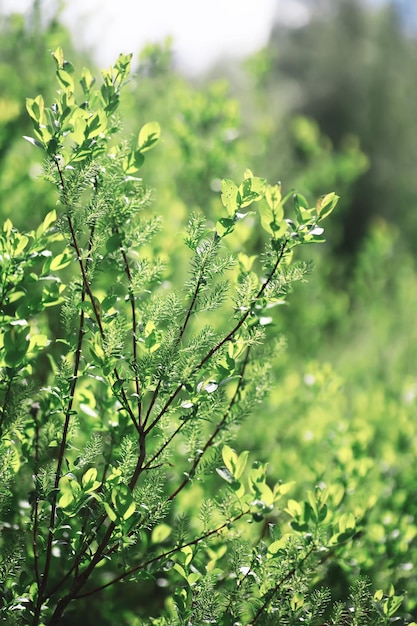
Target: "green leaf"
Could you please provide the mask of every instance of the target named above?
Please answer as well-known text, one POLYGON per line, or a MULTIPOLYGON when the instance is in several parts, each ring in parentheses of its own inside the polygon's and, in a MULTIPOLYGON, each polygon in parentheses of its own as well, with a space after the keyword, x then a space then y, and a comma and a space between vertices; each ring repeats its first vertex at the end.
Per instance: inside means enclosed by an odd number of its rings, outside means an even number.
POLYGON ((127 509, 125 511, 123 515, 123 520, 127 520, 128 519, 133 515, 136 509, 136 506, 134 502, 131 502, 127 509))
POLYGON ((239 209, 248 206, 254 202, 254 201, 258 201, 264 196, 265 192, 266 180, 258 177, 251 177, 245 179, 238 189, 237 201, 239 206, 239 209))
POLYGON ((333 191, 323 196, 317 200, 316 207, 317 213, 320 220, 325 219, 334 209, 339 199, 339 197, 333 191))
POLYGON ((395 596, 391 590, 390 591, 387 599, 383 601, 383 613, 389 618, 393 617, 400 607, 404 599, 404 596, 395 596))
POLYGON ((74 502, 74 497, 71 491, 68 490, 63 493, 60 497, 58 501, 58 505, 62 508, 65 509, 71 506, 74 502))
POLYGON ((136 170, 140 168, 143 165, 145 158, 141 150, 135 150, 133 153, 133 162, 136 170))
POLYGON ((316 208, 314 207, 310 209, 307 201, 305 197, 298 193, 293 194, 293 205, 297 220, 300 225, 304 224, 313 220, 317 213, 316 208))
POLYGON ((351 513, 344 513, 339 519, 339 529, 340 533, 344 533, 348 530, 354 530, 356 527, 356 523, 355 516, 351 513))
POLYGON ((42 96, 38 95, 35 99, 27 98, 26 101, 26 107, 28 112, 30 116, 37 124, 41 124, 43 120, 44 112, 44 101, 42 96))
POLYGON ((198 572, 191 572, 187 577, 187 581, 190 586, 194 584, 199 580, 200 580, 202 576, 203 575, 198 572))
POLYGON ((67 90, 67 94, 69 92, 73 93, 74 89, 74 82, 72 77, 68 72, 63 69, 57 69, 57 73, 56 71, 58 81, 65 90, 67 90))
POLYGON ((87 68, 83 68, 81 75, 80 83, 84 93, 87 97, 95 81, 95 79, 87 68))
POLYGON ((116 522, 117 518, 117 516, 115 512, 111 506, 106 502, 104 502, 103 505, 107 515, 112 522, 116 522))
POLYGON ((123 169, 126 174, 133 174, 144 164, 145 158, 141 151, 139 149, 132 152, 124 159, 123 164, 123 169))
POLYGON ((249 451, 243 451, 239 456, 237 460, 235 473, 234 475, 236 479, 239 479, 242 475, 246 467, 249 454, 249 451))
POLYGON ((47 336, 43 334, 37 333, 30 336, 30 342, 28 351, 31 352, 35 352, 35 353, 39 352, 46 347, 51 343, 47 336))
POLYGON ((378 589, 374 594, 374 598, 376 601, 380 601, 384 598, 383 597, 384 594, 382 589, 378 589))
POLYGON ((190 564, 193 558, 193 550, 191 546, 184 546, 181 550, 179 554, 180 559, 181 557, 181 562, 186 566, 190 564))
POLYGON ((259 204, 259 211, 261 218, 261 224, 265 231, 272 235, 275 240, 283 236, 288 229, 288 223, 283 219, 284 213, 283 208, 280 204, 277 209, 271 208, 267 202, 263 202, 259 204))
POLYGON ((159 524, 153 529, 151 539, 152 543, 161 543, 165 541, 169 537, 172 532, 172 528, 169 525, 161 523, 163 524, 159 524))
POLYGON ((151 149, 158 140, 160 136, 161 132, 160 126, 158 122, 152 121, 144 125, 141 129, 138 136, 137 147, 140 152, 145 152, 151 149))
POLYGON ((297 611, 304 606, 305 600, 303 595, 299 592, 295 592, 292 597, 290 603, 290 604, 292 611, 297 611))
POLYGON ((302 513, 302 508, 301 504, 297 501, 293 499, 289 499, 286 506, 285 511, 292 517, 296 518, 301 517, 302 513))
POLYGON ((73 128, 72 129, 71 136, 76 144, 82 145, 86 138, 88 138, 87 123, 85 116, 81 112, 77 111, 74 115, 72 119, 73 128))
POLYGON ((239 264, 243 272, 247 273, 251 271, 254 262, 257 258, 257 255, 248 256, 242 252, 239 252, 237 256, 239 264))
POLYGON ((291 536, 290 534, 285 534, 279 539, 271 543, 271 544, 268 548, 268 552, 273 555, 275 555, 279 553, 285 549, 288 543, 288 541, 291 536))
POLYGON ((254 482, 250 481, 250 485, 253 491, 257 501, 259 501, 264 505, 271 508, 274 503, 274 496, 273 492, 269 486, 264 482, 258 482, 260 481, 254 482))
POLYGON ((216 224, 216 231, 218 235, 222 238, 230 234, 234 230, 235 226, 235 220, 231 218, 221 218, 216 224))
POLYGON ((29 242, 29 238, 25 235, 18 233, 17 232, 15 236, 14 247, 14 255, 17 256, 21 255, 24 250, 29 242))
POLYGON ((16 367, 22 364, 29 349, 30 341, 28 337, 29 329, 27 326, 22 326, 14 325, 5 332, 3 341, 5 352, 5 364, 11 367, 16 367))
POLYGON ((227 210, 230 216, 234 216, 239 207, 237 199, 238 193, 238 187, 232 180, 228 179, 223 179, 221 182, 221 200, 223 204, 227 210))
POLYGON ((64 509, 69 516, 74 516, 82 503, 82 496, 83 494, 82 489, 77 480, 71 475, 66 475, 61 478, 59 482, 60 498, 59 496, 58 502, 59 506, 64 509))
POLYGON ((8 304, 10 304, 19 300, 23 297, 27 295, 26 292, 22 291, 15 291, 8 295, 7 300, 8 304))
POLYGON ((290 481, 286 483, 277 483, 274 487, 273 491, 274 495, 274 499, 276 499, 286 494, 292 489, 296 486, 296 481, 290 481))
POLYGON ((284 216, 283 207, 281 201, 282 197, 281 192, 281 184, 279 183, 276 185, 267 185, 265 192, 265 199, 269 207, 274 211, 277 216, 278 221, 282 220, 284 216))
POLYGON ((57 47, 53 53, 52 54, 53 57, 57 64, 58 69, 63 68, 64 64, 64 55, 62 47, 57 47))
POLYGON ((112 502, 114 506, 114 509, 120 519, 127 520, 134 513, 136 508, 135 503, 133 500, 131 492, 128 486, 123 483, 112 489, 111 496, 112 502))
POLYGON ((57 211, 53 210, 46 215, 41 225, 37 228, 36 233, 35 233, 37 238, 38 238, 48 230, 52 224, 56 221, 57 217, 56 212, 57 211))
POLYGON ((24 139, 33 145, 43 150, 45 149, 44 144, 37 140, 29 136, 25 136, 24 134, 23 139, 24 139))
POLYGON ((96 490, 102 483, 96 480, 97 474, 97 468, 91 468, 85 472, 82 478, 82 485, 85 492, 96 490))
POLYGON ((179 563, 175 563, 173 567, 173 569, 179 573, 186 581, 187 579, 187 574, 184 568, 179 563))
POLYGON ((236 470, 238 461, 238 456, 236 452, 231 448, 229 446, 225 445, 222 450, 222 457, 226 467, 234 478, 236 470))
POLYGON ((90 139, 94 138, 103 133, 107 126, 107 117, 104 111, 100 110, 93 116, 89 119, 87 123, 87 127, 85 131, 86 138, 90 139))
POLYGON ((50 266, 50 270, 52 271, 56 271, 62 269, 66 267, 71 263, 72 259, 71 255, 67 252, 65 252, 55 256, 52 260, 50 266))

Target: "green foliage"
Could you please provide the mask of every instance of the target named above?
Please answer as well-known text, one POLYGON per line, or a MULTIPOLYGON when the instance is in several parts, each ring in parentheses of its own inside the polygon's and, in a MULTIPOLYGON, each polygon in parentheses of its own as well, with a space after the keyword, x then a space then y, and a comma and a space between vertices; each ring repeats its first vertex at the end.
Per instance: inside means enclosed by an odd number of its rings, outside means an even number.
POLYGON ((31 133, 31 124, 25 108, 25 98, 30 94, 42 93, 45 100, 52 99, 55 88, 50 71, 50 51, 59 45, 64 46, 74 59, 79 59, 81 55, 72 49, 69 33, 59 22, 59 4, 54 3, 45 11, 40 0, 36 0, 24 15, 17 13, 6 15, 0 10, 0 169, 0 192, 1 212, 4 219, 10 217, 17 227, 28 229, 36 227, 39 223, 38 206, 43 213, 53 209, 55 205, 53 190, 40 177, 39 155, 28 145, 22 145, 21 136, 31 133))
MULTIPOLYGON (((312 118, 281 112, 281 95, 272 89, 259 91, 252 120, 245 102, 242 133, 238 104, 224 80, 197 88, 173 73, 170 46, 149 46, 140 57, 138 84, 129 77, 130 56, 123 55, 98 81, 88 69, 77 73, 58 47, 56 24, 44 33, 53 43, 58 93, 49 78, 51 59, 42 71, 42 85, 32 71, 23 92, 13 92, 21 108, 26 95, 33 131, 20 127, 14 142, 13 188, 2 188, 1 283, 0 616, 8 624, 72 623, 77 619, 105 624, 311 624, 414 624, 417 615, 414 565, 416 561, 415 458, 415 268, 395 227, 377 221, 345 274, 327 253, 328 248, 303 245, 323 241, 323 219, 333 210, 338 197, 330 192, 311 205, 305 198, 336 187, 345 201, 338 218, 329 220, 332 246, 339 237, 355 180, 370 164, 350 131, 333 145, 312 118), (26 167, 44 154, 44 181, 29 184, 26 167), (304 195, 267 182, 282 170, 304 195), (244 169, 249 156, 259 177, 244 169), (303 286, 313 266, 305 255, 314 256, 316 270, 303 286), (120 138, 121 125, 133 138, 120 138)), ((253 73, 265 88, 273 59, 267 50, 251 61, 253 73)))
MULTIPOLYGON (((60 216, 50 212, 36 231, 21 235, 8 220, 3 228, 2 321, 2 433, 5 510, 19 480, 29 491, 27 512, 8 511, 11 541, 4 540, 3 613, 34 623, 58 623, 71 603, 122 581, 165 575, 177 588, 165 610, 181 623, 205 621, 210 614, 226 624, 242 615, 258 623, 282 605, 282 592, 308 560, 354 535, 355 521, 351 516, 326 522, 326 534, 319 527, 328 518, 322 494, 303 505, 289 499, 286 509, 301 543, 295 550, 293 535, 261 546, 262 558, 251 556, 232 579, 228 575, 229 546, 245 539, 244 517, 261 523, 288 491, 289 485, 268 485, 266 466, 255 461, 247 470, 249 452, 238 454, 227 444, 234 429, 264 396, 267 387, 261 346, 272 319, 265 312, 284 299, 293 278, 292 251, 301 244, 323 240, 321 222, 333 210, 338 197, 328 193, 311 208, 298 193, 281 198, 280 186, 270 186, 247 170, 240 186, 227 179, 222 184, 222 202, 227 214, 213 228, 193 214, 184 239, 191 252, 191 272, 183 296, 162 283, 163 269, 151 247, 156 221, 148 215, 148 194, 136 172, 159 137, 159 124, 150 121, 143 126, 134 145, 113 141, 119 125, 116 115, 121 90, 129 75, 130 56, 121 55, 113 68, 102 72, 102 85, 96 89, 90 72, 83 70, 79 104, 73 68, 59 47, 54 53, 58 89, 56 101, 48 108, 40 95, 26 102, 36 136, 27 138, 47 156, 45 175, 58 189, 60 216), (261 224, 266 232, 265 251, 256 265, 241 253, 239 264, 226 243, 255 202, 261 202, 261 224), (38 332, 46 307, 61 305, 64 334, 55 338, 38 332), (197 486, 203 519, 187 528, 175 518, 197 486), (49 342, 58 343, 44 386, 37 384, 37 364, 49 342), (225 482, 216 499, 206 500, 204 484, 213 479, 213 467, 225 482), (284 218, 284 206, 292 196, 295 219, 284 218), (33 302, 30 286, 42 281, 47 284, 33 302), (240 585, 251 587, 250 597, 240 593, 240 585), (225 590, 217 590, 221 571, 225 590), (229 598, 225 610, 219 598, 229 598), (225 312, 213 319, 212 310, 225 312)), ((300 604, 293 591, 289 611, 300 604)))

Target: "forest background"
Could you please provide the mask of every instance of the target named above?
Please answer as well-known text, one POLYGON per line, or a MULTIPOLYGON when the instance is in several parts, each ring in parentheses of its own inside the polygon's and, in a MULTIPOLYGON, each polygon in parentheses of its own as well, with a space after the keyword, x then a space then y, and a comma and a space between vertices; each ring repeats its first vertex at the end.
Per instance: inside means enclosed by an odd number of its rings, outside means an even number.
MULTIPOLYGON (((361 530, 343 551, 321 566, 316 583, 331 588, 333 601, 348 599, 350 587, 360 575, 368 577, 372 590, 394 588, 403 598, 401 614, 417 620, 417 516, 416 483, 417 330, 415 320, 417 304, 416 242, 417 234, 417 141, 416 100, 417 35, 405 18, 407 2, 372 8, 355 0, 339 0, 335 3, 313 2, 310 23, 294 30, 273 24, 267 46, 239 63, 230 60, 195 79, 186 79, 175 67, 171 43, 148 45, 133 62, 137 77, 127 89, 122 112, 125 130, 133 132, 137 124, 157 119, 162 129, 157 168, 144 164, 141 175, 152 190, 155 210, 163 216, 168 233, 178 232, 191 210, 202 211, 209 220, 215 217, 221 178, 240 179, 246 167, 274 182, 282 178, 286 192, 293 188, 311 199, 333 190, 341 197, 338 207, 328 222, 326 244, 301 251, 304 258, 315 262, 307 281, 297 285, 288 302, 273 319, 277 335, 283 332, 288 346, 273 359, 273 382, 270 392, 248 427, 239 429, 232 447, 250 452, 267 464, 271 481, 296 482, 292 496, 301 499, 317 485, 343 484, 349 499, 346 508, 354 514, 361 530)), ((34 229, 57 204, 53 189, 39 178, 40 160, 36 150, 20 138, 32 134, 24 100, 39 93, 52 100, 55 88, 50 51, 61 45, 75 65, 94 65, 87 53, 74 48, 69 32, 60 22, 59 5, 45 22, 39 1, 28 15, 0 15, 0 209, 2 222, 10 217, 17 228, 34 229)), ((137 607, 134 588, 127 586, 107 598, 107 605, 93 598, 82 610, 102 615, 103 625, 115 614, 120 624, 131 624, 137 607)), ((171 244, 168 237, 160 246, 169 258, 171 244)), ((254 237, 249 242, 255 255, 260 244, 254 237)))

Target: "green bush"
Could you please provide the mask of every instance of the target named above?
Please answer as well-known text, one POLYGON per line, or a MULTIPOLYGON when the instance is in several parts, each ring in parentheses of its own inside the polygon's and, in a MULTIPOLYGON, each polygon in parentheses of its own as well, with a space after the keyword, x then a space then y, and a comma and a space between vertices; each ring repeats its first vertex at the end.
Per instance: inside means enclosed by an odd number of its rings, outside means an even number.
MULTIPOLYGON (((369 582, 357 577, 343 601, 335 601, 323 583, 330 564, 347 567, 369 513, 368 501, 351 510, 347 495, 368 471, 366 454, 357 458, 339 432, 331 484, 319 479, 308 491, 293 484, 296 462, 290 449, 283 452, 288 468, 278 477, 267 473, 267 462, 249 458, 249 451, 232 448, 240 425, 250 448, 266 421, 258 418, 259 406, 270 386, 271 368, 282 341, 273 324, 294 282, 305 279, 310 264, 294 259, 296 248, 324 240, 321 222, 336 207, 337 195, 328 192, 311 207, 302 195, 291 192, 282 198, 280 185, 271 185, 247 169, 240 184, 224 178, 216 219, 206 220, 197 212, 190 213, 182 238, 164 230, 160 218, 151 213, 151 195, 138 172, 161 135, 158 122, 146 121, 134 142, 118 138, 120 93, 129 76, 131 56, 121 55, 96 89, 92 73, 84 69, 76 85, 73 68, 59 48, 54 53, 59 91, 51 107, 39 96, 26 100, 35 135, 25 139, 43 151, 45 177, 58 193, 58 210, 49 211, 36 229, 22 234, 7 218, 1 233, 1 366, 0 463, 1 529, 0 549, 1 619, 8 624, 67 624, 80 616, 107 624, 322 624, 373 624, 408 623, 397 615, 404 597, 391 586, 371 593, 369 582), (260 255, 247 254, 248 228, 263 243, 260 255)), ((307 397, 287 397, 295 421, 310 405, 315 411, 338 387, 327 367, 317 367, 304 380, 307 390, 317 385, 307 397)), ((313 481, 327 472, 316 457, 313 481)), ((285 435, 295 434, 289 411, 285 435)), ((301 388, 299 379, 288 382, 292 390, 301 388)))

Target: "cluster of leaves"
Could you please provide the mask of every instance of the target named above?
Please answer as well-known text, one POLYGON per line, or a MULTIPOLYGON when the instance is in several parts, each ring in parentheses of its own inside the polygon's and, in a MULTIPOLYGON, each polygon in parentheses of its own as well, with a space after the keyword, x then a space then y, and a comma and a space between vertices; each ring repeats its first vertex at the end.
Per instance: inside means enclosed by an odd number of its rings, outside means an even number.
MULTIPOLYGON (((54 53, 59 90, 56 101, 48 108, 40 95, 26 103, 36 137, 27 139, 46 154, 45 176, 56 186, 61 213, 50 212, 37 230, 23 235, 7 220, 2 235, 1 458, 3 528, 1 574, 3 616, 11 622, 59 624, 68 608, 121 581, 150 581, 169 588, 165 604, 151 623, 273 623, 277 620, 317 624, 330 602, 327 591, 313 591, 314 568, 356 535, 359 520, 349 513, 337 512, 338 494, 323 487, 310 494, 307 501, 286 498, 292 484, 269 484, 266 465, 255 461, 248 467, 249 452, 236 453, 229 444, 236 428, 263 398, 268 388, 268 357, 262 347, 273 319, 270 310, 284 301, 293 281, 302 279, 307 267, 292 260, 296 246, 324 240, 321 223, 338 202, 334 192, 321 197, 312 208, 299 193, 281 197, 281 189, 247 170, 241 183, 223 180, 221 199, 225 212, 212 227, 198 214, 191 215, 183 238, 190 252, 190 272, 186 286, 176 291, 164 279, 164 260, 157 257, 155 239, 161 221, 149 214, 149 194, 137 172, 161 133, 156 122, 145 123, 133 145, 116 140, 120 91, 128 79, 131 57, 122 54, 113 68, 102 73, 102 85, 96 90, 91 73, 82 71, 79 97, 72 67, 59 48, 54 53), (231 254, 228 244, 243 220, 256 216, 267 237, 263 255, 231 254), (61 306, 62 330, 58 338, 50 333, 45 313, 49 307, 61 306), (41 383, 37 372, 45 351, 50 359, 41 383), (200 508, 200 519, 181 517, 179 513, 190 508, 200 508), (290 527, 268 521, 277 514, 291 521, 290 527), (284 207, 292 199, 294 216, 285 218, 284 207), (266 522, 267 533, 260 539, 256 527, 266 522)), ((390 623, 402 599, 393 592, 371 595, 365 584, 352 590, 353 624, 365 613, 369 623, 390 623)), ((346 607, 335 606, 329 624, 346 620, 346 607)))

